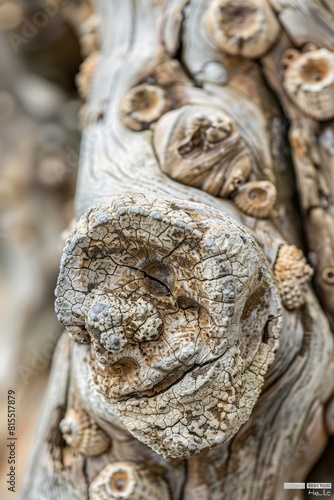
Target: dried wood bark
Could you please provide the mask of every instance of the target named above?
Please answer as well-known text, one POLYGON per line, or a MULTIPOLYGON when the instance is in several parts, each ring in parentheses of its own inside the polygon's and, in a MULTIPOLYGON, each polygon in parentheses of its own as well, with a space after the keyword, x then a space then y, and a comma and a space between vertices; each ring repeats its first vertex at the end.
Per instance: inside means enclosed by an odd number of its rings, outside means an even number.
MULTIPOLYGON (((96 61, 94 76, 81 74, 85 92, 91 86, 87 104, 76 203, 78 223, 64 250, 56 293, 56 312, 67 330, 58 348, 42 423, 27 475, 24 498, 223 499, 292 499, 283 482, 302 481, 325 447, 332 424, 325 408, 333 393, 333 340, 328 320, 333 312, 332 294, 333 237, 332 122, 319 123, 287 89, 287 67, 301 57, 300 50, 306 41, 316 42, 304 76, 311 92, 319 91, 319 80, 330 93, 327 71, 334 71, 321 52, 321 69, 317 50, 333 49, 323 38, 323 30, 313 30, 309 41, 302 29, 292 35, 291 20, 319 8, 317 2, 295 2, 284 8, 277 2, 230 1, 96 1, 101 24, 102 49, 96 61), (280 104, 291 122, 289 135, 308 244, 323 310, 308 282, 313 272, 299 248, 302 240, 294 207, 291 168, 284 146, 286 140, 280 104)), ((319 25, 333 32, 332 12, 321 3, 319 25)))

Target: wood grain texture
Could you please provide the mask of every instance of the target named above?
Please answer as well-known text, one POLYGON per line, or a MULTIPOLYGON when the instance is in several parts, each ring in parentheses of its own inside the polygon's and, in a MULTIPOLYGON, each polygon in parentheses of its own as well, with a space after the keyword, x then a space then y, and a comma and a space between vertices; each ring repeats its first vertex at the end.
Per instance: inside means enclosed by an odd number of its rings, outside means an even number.
MULTIPOLYGON (((237 498, 289 500, 291 492, 283 489, 283 482, 302 481, 325 447, 328 437, 323 410, 333 394, 333 339, 328 321, 310 285, 303 282, 310 278, 310 269, 293 244, 300 246, 301 235, 295 227, 289 161, 282 148, 286 139, 278 99, 286 111, 291 106, 283 87, 278 60, 292 42, 282 33, 275 46, 261 61, 277 97, 270 92, 258 61, 219 55, 206 36, 202 17, 209 2, 192 2, 102 1, 95 2, 102 22, 102 49, 86 110, 86 126, 83 137, 76 205, 79 221, 64 250, 57 290, 57 313, 73 339, 63 338, 56 361, 43 423, 37 440, 40 456, 35 453, 27 478, 24 498, 118 498, 113 489, 115 476, 126 498, 168 498, 178 500, 237 498), (74 405, 74 394, 78 404, 110 439, 110 449, 95 457, 75 452, 64 440, 57 426, 74 405), (272 183, 278 195, 271 211, 262 219, 245 214, 231 198, 246 181, 272 183), (241 152, 249 159, 250 171, 235 185, 235 156, 241 152), (227 148, 221 122, 225 122, 242 143, 242 147, 227 148), (194 180, 197 157, 199 168, 206 164, 200 183, 194 180), (206 176, 213 167, 218 177, 206 176)), ((315 196, 318 209, 323 175, 331 176, 331 124, 320 126, 293 107, 287 116, 293 121, 290 136, 302 207, 311 246, 315 226, 329 234, 328 224, 312 222, 313 205, 307 199, 315 196), (310 153, 311 130, 319 134, 320 154, 327 166, 323 169, 310 153), (304 165, 311 165, 308 187, 304 187, 304 165), (293 142, 297 132, 303 147, 293 142)), ((332 264, 327 250, 313 246, 320 263, 315 275, 332 264)), ((325 309, 331 313, 331 303, 320 293, 325 309)), ((322 206, 331 221, 331 208, 322 206)))

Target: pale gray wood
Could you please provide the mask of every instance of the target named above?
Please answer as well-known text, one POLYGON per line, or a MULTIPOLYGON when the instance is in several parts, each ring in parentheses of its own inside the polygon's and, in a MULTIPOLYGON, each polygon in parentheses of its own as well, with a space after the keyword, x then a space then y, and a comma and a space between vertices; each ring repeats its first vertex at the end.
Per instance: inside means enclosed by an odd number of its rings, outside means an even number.
MULTIPOLYGON (((283 488, 283 482, 304 481, 308 472, 326 446, 328 431, 324 424, 324 408, 333 393, 333 340, 327 319, 310 285, 305 295, 305 304, 298 310, 283 309, 283 328, 275 360, 265 377, 264 387, 249 419, 229 442, 207 450, 189 459, 165 459, 133 437, 119 420, 113 403, 109 403, 93 388, 87 361, 91 354, 90 345, 77 344, 63 339, 56 362, 45 414, 36 444, 40 454, 35 451, 27 477, 24 498, 88 498, 88 488, 105 464, 123 461, 135 462, 163 479, 169 487, 169 497, 174 500, 257 498, 283 500, 296 497, 283 488), (69 395, 77 394, 86 411, 111 438, 111 450, 98 457, 84 457, 58 450, 57 458, 49 451, 55 447, 49 421, 60 404, 63 412, 72 405, 69 395)), ((300 237, 286 216, 297 217, 290 205, 291 190, 286 158, 276 152, 284 134, 277 125, 278 113, 265 111, 266 102, 275 103, 263 81, 256 62, 249 64, 252 69, 251 76, 240 82, 244 62, 234 72, 229 85, 219 87, 222 82, 202 74, 203 88, 193 88, 192 83, 212 56, 205 50, 198 52, 198 66, 192 46, 195 41, 194 27, 190 22, 181 35, 188 41, 184 56, 189 74, 188 82, 175 84, 175 92, 179 97, 178 105, 205 103, 234 115, 254 155, 254 178, 272 179, 278 190, 277 207, 271 218, 261 220, 242 214, 231 200, 221 199, 193 187, 180 184, 162 172, 153 148, 153 128, 136 133, 125 126, 120 111, 124 95, 164 60, 163 39, 170 53, 175 54, 180 21, 173 25, 166 8, 166 22, 161 21, 165 2, 96 0, 96 4, 102 23, 102 50, 86 112, 88 124, 84 132, 81 151, 81 164, 76 197, 77 217, 100 202, 110 201, 118 195, 142 193, 150 197, 180 200, 180 203, 197 202, 227 213, 236 222, 242 222, 261 245, 270 266, 274 266, 280 246, 286 242, 299 244, 300 237), (255 126, 245 127, 245 121, 250 110, 254 110, 255 126), (245 103, 245 114, 236 106, 238 94, 245 103), (266 98, 263 102, 260 97, 263 87, 266 98), (274 130, 280 138, 272 139, 274 130)), ((193 19, 201 4, 195 1, 186 6, 188 19, 193 19)), ((170 11, 182 13, 183 2, 170 4, 170 11)), ((275 71, 272 55, 268 55, 268 71, 275 71)), ((280 100, 283 87, 272 84, 280 100)), ((322 155, 327 157, 326 140, 322 155)), ((63 416, 57 413, 58 424, 63 416)))

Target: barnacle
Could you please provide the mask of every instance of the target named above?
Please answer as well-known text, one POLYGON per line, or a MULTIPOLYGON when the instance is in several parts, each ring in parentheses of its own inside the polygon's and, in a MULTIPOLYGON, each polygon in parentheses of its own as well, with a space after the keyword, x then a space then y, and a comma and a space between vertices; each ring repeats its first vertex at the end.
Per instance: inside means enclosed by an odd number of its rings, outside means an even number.
POLYGON ((274 14, 266 0, 213 0, 210 5, 207 11, 205 20, 208 33, 212 41, 218 49, 232 55, 238 55, 250 58, 258 58, 265 54, 270 48, 278 36, 279 30, 279 25, 274 14))
POLYGON ((273 183, 269 181, 251 181, 239 187, 233 196, 234 201, 241 210, 248 215, 261 218, 267 217, 273 207, 276 200, 276 189, 273 183))
POLYGON ((104 453, 110 448, 110 440, 108 436, 92 419, 82 408, 69 408, 66 413, 65 417, 61 421, 59 425, 64 439, 68 446, 86 456, 96 456, 104 453))
POLYGON ((280 247, 274 268, 275 278, 276 276, 279 291, 283 302, 286 307, 291 310, 301 307, 305 301, 306 283, 309 281, 313 274, 313 270, 307 263, 302 251, 293 245, 283 244, 280 247))
POLYGON ((240 135, 233 119, 224 112, 208 106, 187 105, 165 114, 157 123, 154 132, 154 146, 162 171, 174 179, 182 183, 200 188, 215 196, 228 197, 237 187, 248 179, 251 171, 251 164, 249 154, 244 141, 240 135))
POLYGON ((143 83, 129 90, 123 99, 121 105, 121 110, 123 114, 123 118, 126 125, 132 130, 139 131, 149 127, 150 124, 158 120, 162 114, 166 112, 170 107, 170 103, 166 91, 160 86, 143 83))
POLYGON ((96 68, 99 62, 100 58, 100 53, 101 52, 97 51, 90 54, 83 62, 80 66, 80 70, 76 77, 76 82, 78 89, 79 94, 83 100, 87 100, 91 91, 92 83, 96 68))
POLYGON ((129 499, 134 500, 169 500, 170 498, 166 483, 159 475, 155 474, 133 462, 115 462, 104 467, 97 477, 93 480, 89 488, 89 496, 90 500, 125 500, 129 499))
MULTIPOLYGON (((260 393, 266 370, 272 362, 278 345, 281 312, 279 296, 269 264, 252 237, 227 215, 203 205, 179 200, 147 197, 143 195, 118 196, 92 210, 81 218, 64 251, 56 293, 56 309, 59 319, 76 339, 88 341, 91 345, 79 346, 81 355, 87 354, 88 363, 77 363, 77 369, 82 391, 95 389, 115 408, 113 412, 135 437, 166 457, 187 457, 229 440, 247 419, 260 393)), ((86 401, 90 399, 85 392, 80 395, 86 401)))
POLYGON ((290 63, 287 59, 286 55, 283 55, 286 67, 283 84, 287 93, 294 103, 304 112, 308 115, 318 120, 327 120, 334 117, 334 53, 324 48, 317 50, 312 50, 296 55, 290 49, 291 59, 290 63))

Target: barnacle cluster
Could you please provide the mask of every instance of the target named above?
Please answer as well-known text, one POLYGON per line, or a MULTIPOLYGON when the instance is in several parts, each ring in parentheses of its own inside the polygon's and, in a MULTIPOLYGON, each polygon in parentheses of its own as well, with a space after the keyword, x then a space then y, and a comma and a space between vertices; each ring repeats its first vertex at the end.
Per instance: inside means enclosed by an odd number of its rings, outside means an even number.
POLYGON ((247 147, 237 128, 233 119, 225 113, 210 106, 185 105, 164 115, 157 123, 154 132, 154 146, 162 171, 181 183, 200 188, 215 196, 227 197, 239 186, 247 180, 251 172, 251 162, 247 147))
POLYGON ((145 129, 152 123, 158 120, 170 107, 170 103, 166 91, 161 87, 157 85, 152 85, 147 83, 143 83, 129 90, 122 101, 121 110, 123 114, 124 122, 127 126, 133 130, 138 131, 145 129))
POLYGON ((293 245, 284 244, 280 247, 274 268, 274 271, 279 291, 283 302, 287 309, 293 310, 300 307, 304 304, 305 300, 306 285, 314 273, 312 269, 307 263, 302 251, 293 245))

